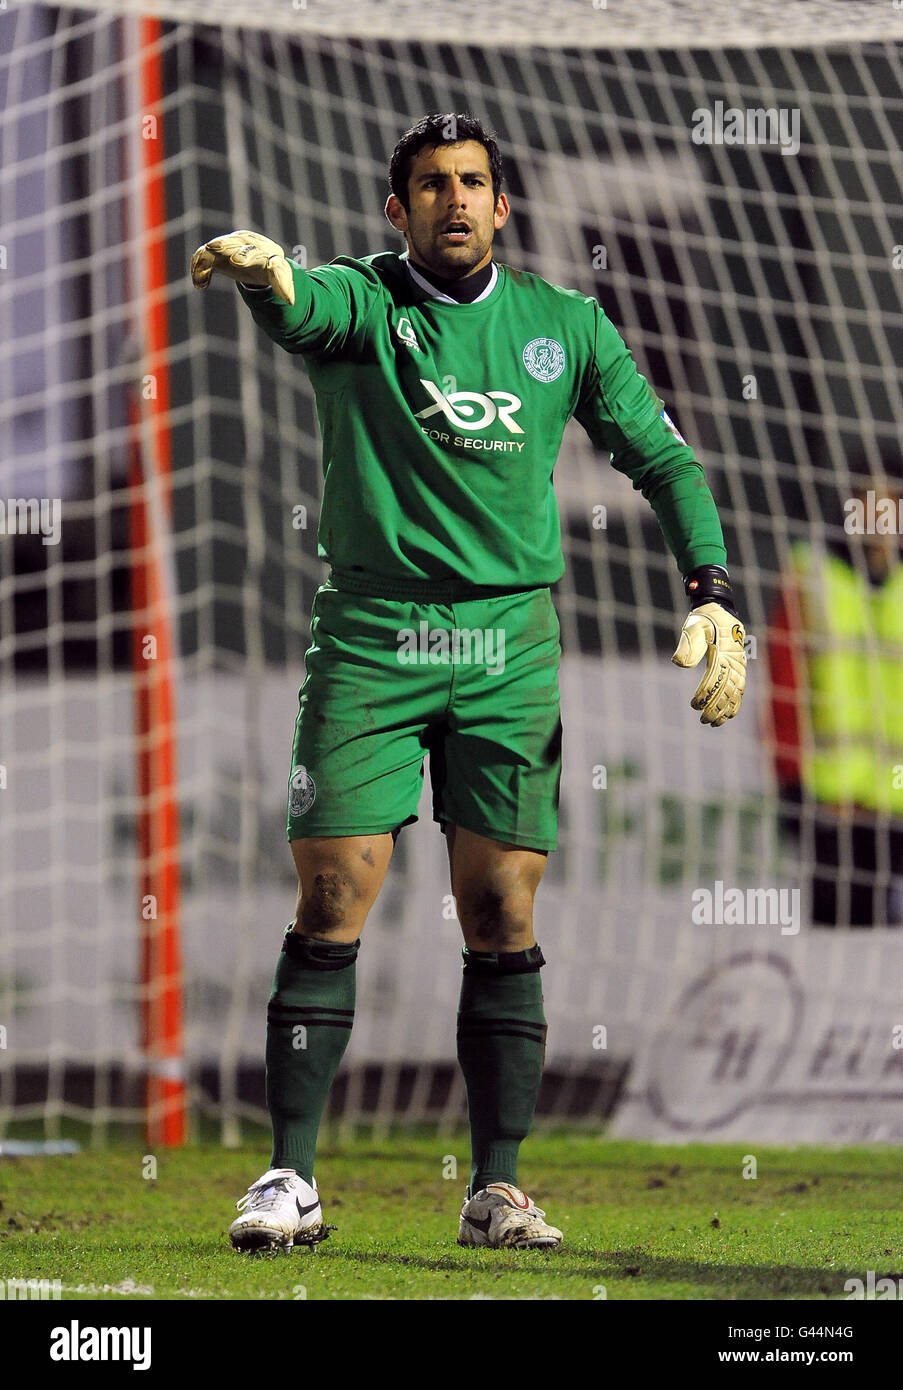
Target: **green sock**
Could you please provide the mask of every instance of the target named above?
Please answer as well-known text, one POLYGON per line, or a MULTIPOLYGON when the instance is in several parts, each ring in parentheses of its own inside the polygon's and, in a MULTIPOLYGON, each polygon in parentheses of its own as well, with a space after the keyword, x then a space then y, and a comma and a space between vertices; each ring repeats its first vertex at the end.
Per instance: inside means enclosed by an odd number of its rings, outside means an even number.
POLYGON ((517 1185, 517 1159, 519 1147, 531 1127, 543 1069, 546 1031, 539 968, 545 963, 538 945, 525 950, 507 953, 473 952, 464 947, 464 968, 458 1016, 458 1056, 467 1088, 472 1157, 470 1190, 473 1194, 491 1182, 507 1182, 517 1185))
POLYGON ((266 1053, 266 1095, 273 1128, 272 1167, 293 1169, 308 1182, 312 1181, 317 1135, 329 1092, 349 1039, 354 1016, 356 959, 360 942, 339 946, 304 937, 287 928, 269 1002, 266 1053))

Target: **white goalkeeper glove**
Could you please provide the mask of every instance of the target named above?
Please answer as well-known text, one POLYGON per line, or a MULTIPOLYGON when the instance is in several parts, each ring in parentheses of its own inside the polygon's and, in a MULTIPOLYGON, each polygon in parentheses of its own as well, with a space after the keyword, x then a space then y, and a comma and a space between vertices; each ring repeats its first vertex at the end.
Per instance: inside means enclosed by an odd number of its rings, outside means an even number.
POLYGON ((705 673, 691 701, 692 708, 701 712, 701 723, 719 727, 739 712, 746 681, 745 628, 735 615, 713 600, 693 609, 684 623, 672 662, 683 667, 695 667, 703 656, 708 656, 705 673))
POLYGON ((200 290, 206 288, 213 273, 218 272, 234 280, 257 286, 267 286, 292 306, 295 301, 294 284, 292 270, 281 246, 261 234, 246 230, 240 230, 213 239, 198 248, 191 259, 191 277, 193 285, 200 290))

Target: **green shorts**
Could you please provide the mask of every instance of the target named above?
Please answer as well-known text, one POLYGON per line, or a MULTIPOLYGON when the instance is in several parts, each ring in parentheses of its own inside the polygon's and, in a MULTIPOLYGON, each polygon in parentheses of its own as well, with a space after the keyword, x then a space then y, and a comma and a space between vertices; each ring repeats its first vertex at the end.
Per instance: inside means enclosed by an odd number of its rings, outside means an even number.
POLYGON ((338 589, 329 581, 318 589, 311 610, 311 638, 294 737, 287 824, 287 839, 394 832, 415 821, 424 774, 424 754, 429 753, 434 818, 514 845, 545 851, 556 849, 561 756, 559 693, 560 627, 548 588, 444 603, 378 598, 338 589))

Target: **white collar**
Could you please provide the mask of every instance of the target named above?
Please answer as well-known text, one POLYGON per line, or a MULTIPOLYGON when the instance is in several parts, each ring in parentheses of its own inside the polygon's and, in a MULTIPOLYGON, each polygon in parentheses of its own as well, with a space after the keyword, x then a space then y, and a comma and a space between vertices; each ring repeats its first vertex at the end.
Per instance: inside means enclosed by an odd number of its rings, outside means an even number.
MULTIPOLYGON (((416 284, 432 296, 441 302, 460 304, 461 302, 437 289, 420 274, 416 271, 407 257, 405 262, 409 274, 416 284)), ((487 298, 492 292, 497 282, 498 276, 497 264, 493 260, 491 277, 484 291, 473 300, 467 302, 470 304, 477 303, 487 298)))

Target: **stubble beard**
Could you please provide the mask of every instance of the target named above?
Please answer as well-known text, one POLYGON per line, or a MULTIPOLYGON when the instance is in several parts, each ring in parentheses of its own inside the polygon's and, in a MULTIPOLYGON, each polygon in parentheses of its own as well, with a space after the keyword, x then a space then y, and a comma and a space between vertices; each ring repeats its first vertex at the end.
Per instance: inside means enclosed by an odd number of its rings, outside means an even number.
MULTIPOLYGON (((458 248, 453 246, 446 248, 436 244, 429 233, 421 239, 410 235, 411 250, 416 253, 417 259, 436 275, 440 277, 460 279, 465 276, 484 259, 491 246, 491 240, 485 240, 475 229, 472 241, 458 248)), ((412 256, 413 265, 417 266, 412 256)))

